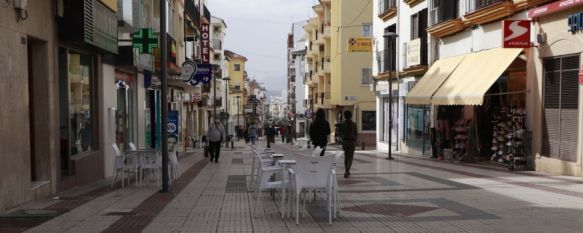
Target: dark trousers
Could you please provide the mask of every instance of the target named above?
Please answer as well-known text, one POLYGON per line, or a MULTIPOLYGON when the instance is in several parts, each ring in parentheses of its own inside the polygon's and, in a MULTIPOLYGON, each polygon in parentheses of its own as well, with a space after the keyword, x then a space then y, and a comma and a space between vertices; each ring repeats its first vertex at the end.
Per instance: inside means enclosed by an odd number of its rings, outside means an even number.
POLYGON ((342 142, 342 146, 345 154, 345 169, 346 171, 350 171, 352 165, 355 149, 356 144, 355 141, 347 141, 343 140, 342 142))
POLYGON ((212 162, 214 158, 215 161, 218 161, 220 153, 221 143, 220 141, 214 142, 210 141, 209 144, 209 152, 211 159, 212 162))

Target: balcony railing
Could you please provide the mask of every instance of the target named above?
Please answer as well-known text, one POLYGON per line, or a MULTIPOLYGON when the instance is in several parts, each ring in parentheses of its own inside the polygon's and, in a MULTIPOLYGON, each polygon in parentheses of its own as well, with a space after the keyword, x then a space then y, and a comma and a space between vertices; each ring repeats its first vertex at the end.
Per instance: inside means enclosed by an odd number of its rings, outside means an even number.
POLYGON ((439 23, 449 20, 453 19, 458 18, 458 7, 459 5, 457 0, 455 1, 433 0, 437 5, 430 9, 429 14, 429 25, 427 26, 432 26, 439 23))
POLYGON ((213 46, 212 46, 215 51, 220 50, 222 50, 222 41, 218 39, 213 39, 213 46))
POLYGON ((506 1, 504 0, 466 0, 466 12, 470 12, 475 11, 488 6, 501 2, 506 1))
POLYGON ((394 0, 379 0, 379 15, 381 15, 386 12, 396 7, 396 1, 394 0))
POLYGON ((395 71, 396 63, 396 58, 395 54, 392 49, 385 49, 385 50, 377 52, 377 63, 379 67, 379 72, 377 73, 383 73, 391 71, 395 71))

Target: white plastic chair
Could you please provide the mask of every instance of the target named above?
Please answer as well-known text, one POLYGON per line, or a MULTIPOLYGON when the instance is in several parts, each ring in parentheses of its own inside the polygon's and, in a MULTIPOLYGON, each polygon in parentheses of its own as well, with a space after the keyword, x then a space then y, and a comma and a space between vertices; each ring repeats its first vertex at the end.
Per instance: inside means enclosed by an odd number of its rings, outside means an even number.
POLYGON ((253 149, 253 155, 252 153, 253 158, 251 174, 250 186, 254 188, 254 186, 256 182, 258 174, 259 163, 262 163, 267 166, 271 164, 273 160, 269 156, 273 153, 270 149, 266 149, 262 152, 260 152, 255 149, 253 149))
POLYGON ((132 151, 137 151, 137 148, 133 142, 131 142, 127 145, 129 146, 129 150, 132 151))
MULTIPOLYGON (((329 217, 329 224, 332 223, 333 210, 332 205, 338 203, 332 199, 336 199, 334 183, 334 178, 337 174, 333 168, 334 156, 312 157, 296 156, 296 170, 289 169, 291 177, 291 183, 292 191, 295 195, 295 212, 296 224, 299 224, 299 209, 300 195, 304 190, 315 189, 325 190, 327 197, 329 217)), ((304 200, 304 206, 303 210, 305 210, 305 197, 304 200)))
POLYGON ((144 172, 148 171, 151 177, 152 173, 155 176, 156 180, 156 185, 160 187, 161 179, 160 181, 161 161, 161 157, 157 151, 153 150, 149 151, 145 151, 139 152, 143 154, 140 157, 139 165, 140 187, 141 185, 143 180, 144 172))
POLYGON ((125 173, 127 172, 132 173, 136 173, 136 183, 139 183, 138 178, 138 162, 136 156, 121 153, 117 145, 118 144, 113 143, 112 146, 115 155, 114 164, 114 172, 111 185, 112 187, 117 179, 119 173, 121 172, 122 189, 125 185, 125 173))
POLYGON ((283 176, 279 176, 279 180, 271 181, 270 179, 276 174, 282 172, 282 166, 266 166, 262 163, 259 163, 258 174, 255 190, 255 206, 254 215, 256 218, 258 208, 261 201, 260 198, 261 191, 268 190, 278 189, 282 190, 282 197, 281 201, 282 215, 283 217, 284 209, 284 202, 285 198, 284 193, 282 189, 289 188, 289 180, 285 180, 283 176))
POLYGON ((317 156, 321 156, 320 155, 323 150, 323 148, 322 148, 318 146, 317 146, 312 153, 313 158, 314 157, 317 156))
POLYGON ((177 151, 175 150, 170 152, 169 153, 170 163, 171 167, 170 170, 171 180, 173 180, 177 179, 180 175, 180 168, 179 163, 177 157, 177 151))

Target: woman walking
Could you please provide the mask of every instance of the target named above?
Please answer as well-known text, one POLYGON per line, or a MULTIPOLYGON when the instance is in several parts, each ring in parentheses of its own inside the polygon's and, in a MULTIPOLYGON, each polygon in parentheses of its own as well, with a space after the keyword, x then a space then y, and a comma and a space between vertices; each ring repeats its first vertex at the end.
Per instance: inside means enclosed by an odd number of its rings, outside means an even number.
POLYGON ((218 119, 217 119, 212 123, 210 124, 207 133, 207 139, 209 147, 210 159, 211 163, 212 162, 218 163, 218 161, 220 153, 221 144, 225 137, 224 131, 222 125, 218 119))
POLYGON ((325 111, 322 109, 318 109, 316 113, 314 121, 311 125, 309 131, 310 138, 314 147, 318 146, 323 149, 320 156, 324 155, 326 147, 328 140, 328 135, 331 133, 329 123, 325 118, 325 111))

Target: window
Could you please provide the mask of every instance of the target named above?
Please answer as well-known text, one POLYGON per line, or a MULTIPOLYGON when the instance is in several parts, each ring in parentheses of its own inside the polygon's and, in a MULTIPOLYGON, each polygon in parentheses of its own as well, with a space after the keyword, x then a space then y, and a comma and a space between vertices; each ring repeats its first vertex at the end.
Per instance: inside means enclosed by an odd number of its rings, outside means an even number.
POLYGON ((240 71, 241 70, 240 65, 241 64, 234 64, 234 71, 240 71))
POLYGON ((459 0, 433 0, 433 4, 431 5, 430 14, 430 25, 432 25, 452 19, 458 18, 459 10, 459 0))
POLYGON ((362 25, 362 36, 365 37, 371 37, 372 35, 372 25, 370 23, 366 23, 362 25))
POLYGON ((428 37, 427 36, 426 27, 427 29, 427 9, 424 9, 411 16, 411 39, 424 38, 428 37))
POLYGON ((372 83, 372 69, 370 68, 363 68, 361 71, 361 84, 364 85, 368 85, 372 83))
POLYGON ((362 123, 361 128, 362 126, 362 131, 375 131, 376 129, 376 111, 362 111, 362 123))
POLYGON ((60 91, 59 95, 60 115, 60 123, 61 155, 63 168, 64 172, 68 170, 68 161, 71 156, 95 150, 97 144, 94 129, 96 121, 94 117, 96 102, 94 94, 95 82, 93 73, 94 71, 94 57, 61 47, 59 50, 59 79, 60 91))
POLYGON ((570 55, 568 56, 556 57, 544 60, 544 84, 543 88, 544 104, 543 143, 542 150, 544 155, 549 157, 573 162, 577 161, 578 122, 579 116, 579 87, 578 83, 579 55, 570 55))

